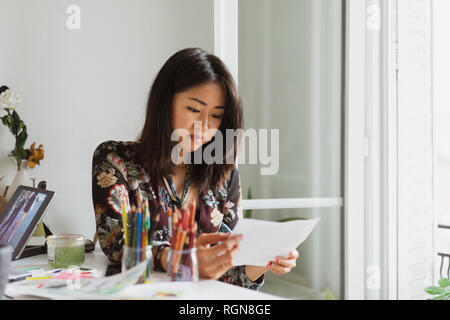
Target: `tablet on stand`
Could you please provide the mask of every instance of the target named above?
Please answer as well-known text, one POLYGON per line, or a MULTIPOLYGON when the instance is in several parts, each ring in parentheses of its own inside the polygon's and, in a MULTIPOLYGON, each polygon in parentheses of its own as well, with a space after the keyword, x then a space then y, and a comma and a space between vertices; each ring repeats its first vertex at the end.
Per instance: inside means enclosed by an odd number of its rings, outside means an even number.
MULTIPOLYGON (((35 188, 21 185, 16 190, 12 197, 3 210, 0 216, 0 244, 8 245, 12 248, 13 254, 13 259, 15 260, 39 254, 46 253, 46 248, 45 244, 36 246, 26 246, 29 240, 42 220, 46 210, 53 198, 55 192, 39 188, 35 188)), ((52 234, 44 223, 45 237, 52 234)))

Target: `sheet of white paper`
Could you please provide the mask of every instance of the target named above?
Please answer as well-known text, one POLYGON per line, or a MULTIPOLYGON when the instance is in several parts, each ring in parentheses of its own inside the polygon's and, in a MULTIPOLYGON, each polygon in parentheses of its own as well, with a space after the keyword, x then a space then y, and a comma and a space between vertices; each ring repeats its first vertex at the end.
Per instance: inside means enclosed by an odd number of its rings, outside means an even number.
POLYGON ((276 222, 252 219, 240 219, 233 230, 233 234, 242 234, 243 238, 239 245, 239 252, 235 258, 234 265, 245 265, 266 266, 269 261, 274 260, 277 256, 288 257, 290 252, 297 247, 306 239, 313 229, 320 218, 305 220, 297 220, 285 222, 276 222))

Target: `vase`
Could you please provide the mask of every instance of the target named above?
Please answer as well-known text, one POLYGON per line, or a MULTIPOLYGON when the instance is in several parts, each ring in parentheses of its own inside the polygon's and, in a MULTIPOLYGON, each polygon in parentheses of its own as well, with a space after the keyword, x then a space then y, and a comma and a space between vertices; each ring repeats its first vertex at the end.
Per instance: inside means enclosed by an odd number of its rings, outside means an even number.
MULTIPOLYGON (((9 201, 16 190, 20 185, 31 186, 31 180, 29 176, 29 171, 30 169, 27 164, 28 160, 22 160, 21 163, 20 170, 17 171, 15 176, 9 187, 5 198, 8 203, 9 201)), ((15 165, 17 165, 16 163, 15 161, 15 165)))

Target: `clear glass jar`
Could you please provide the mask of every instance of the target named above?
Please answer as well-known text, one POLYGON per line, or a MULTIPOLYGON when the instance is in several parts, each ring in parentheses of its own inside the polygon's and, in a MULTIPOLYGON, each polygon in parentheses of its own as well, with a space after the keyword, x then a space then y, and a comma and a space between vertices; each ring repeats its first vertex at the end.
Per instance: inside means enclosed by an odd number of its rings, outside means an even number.
POLYGON ((174 250, 170 248, 169 250, 167 259, 168 263, 167 274, 170 281, 198 281, 198 266, 197 255, 196 253, 197 249, 195 248, 184 250, 174 250))
POLYGON ((123 253, 122 258, 121 271, 124 272, 136 266, 140 263, 145 261, 147 262, 146 267, 143 273, 140 277, 137 283, 140 284, 145 283, 150 277, 151 266, 152 260, 152 246, 148 245, 147 247, 141 248, 132 247, 126 246, 123 247, 123 253))
POLYGON ((66 268, 72 265, 76 265, 79 266, 83 264, 85 259, 85 238, 83 235, 73 234, 64 234, 62 235, 52 235, 48 236, 46 241, 47 247, 48 262, 52 267, 57 268, 66 268))

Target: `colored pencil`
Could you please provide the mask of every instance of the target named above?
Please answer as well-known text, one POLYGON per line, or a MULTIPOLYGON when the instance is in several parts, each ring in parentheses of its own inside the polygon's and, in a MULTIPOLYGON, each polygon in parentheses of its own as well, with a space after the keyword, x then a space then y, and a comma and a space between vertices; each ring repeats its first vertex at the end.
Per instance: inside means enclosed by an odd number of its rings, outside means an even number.
POLYGON ((126 207, 125 200, 123 197, 122 201, 123 205, 122 219, 122 223, 124 231, 124 238, 125 246, 128 246, 128 236, 127 219, 127 212, 126 207))
POLYGON ((177 209, 175 209, 173 214, 172 229, 172 237, 170 243, 170 245, 173 249, 175 245, 175 238, 177 233, 178 217, 177 209))
POLYGON ((195 199, 191 204, 190 209, 191 219, 189 227, 192 228, 193 228, 195 221, 195 210, 196 212, 195 199))
MULTIPOLYGON (((137 216, 136 235, 136 243, 135 248, 138 249, 140 248, 141 244, 141 240, 142 230, 141 232, 142 224, 142 212, 138 211, 137 216)), ((140 255, 137 260, 137 262, 140 262, 140 255)))
POLYGON ((171 278, 172 280, 175 272, 175 270, 178 252, 177 248, 179 247, 179 244, 181 240, 181 234, 182 230, 181 229, 181 225, 176 229, 178 229, 177 234, 175 239, 175 243, 174 247, 172 251, 171 264, 171 278))
POLYGON ((131 225, 130 232, 131 230, 130 241, 131 243, 130 247, 135 247, 136 245, 136 234, 135 230, 136 220, 136 213, 135 215, 136 209, 133 203, 131 210, 131 225))
POLYGON ((168 211, 168 221, 169 235, 170 240, 172 237, 172 210, 169 206, 168 211))
MULTIPOLYGON (((144 216, 144 221, 142 231, 142 241, 141 248, 147 248, 148 244, 148 233, 150 222, 149 211, 148 204, 148 200, 146 197, 144 204, 144 213, 143 218, 144 216)), ((145 250, 143 250, 142 255, 142 260, 144 259, 145 255, 145 250)))
POLYGON ((191 265, 191 260, 188 253, 182 251, 190 250, 194 248, 197 229, 197 224, 195 220, 195 215, 196 211, 195 202, 193 202, 188 206, 184 206, 181 208, 175 208, 169 215, 169 222, 171 231, 170 244, 172 252, 170 264, 170 269, 171 271, 169 276, 172 281, 177 277, 181 277, 185 280, 191 280, 193 275, 194 270, 191 270, 190 275, 182 271, 183 274, 179 274, 181 265, 185 266, 189 268, 191 265))
POLYGON ((180 263, 182 255, 183 255, 181 251, 185 248, 184 247, 186 236, 186 231, 183 230, 181 233, 181 236, 179 248, 177 253, 178 253, 177 255, 175 267, 175 272, 178 272, 178 270, 180 263))

